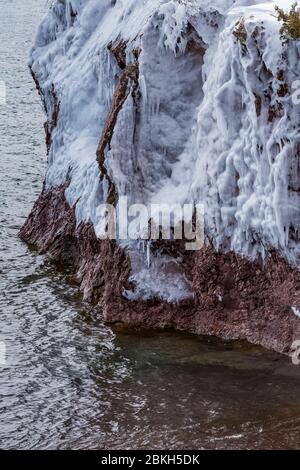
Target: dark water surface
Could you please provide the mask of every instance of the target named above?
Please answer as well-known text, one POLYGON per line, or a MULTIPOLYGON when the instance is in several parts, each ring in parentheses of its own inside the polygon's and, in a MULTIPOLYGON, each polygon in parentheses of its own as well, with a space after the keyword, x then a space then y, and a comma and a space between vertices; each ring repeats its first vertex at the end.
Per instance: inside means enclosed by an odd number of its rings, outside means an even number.
POLYGON ((90 306, 84 304, 77 292, 66 284, 63 276, 19 240, 17 234, 41 188, 46 163, 43 128, 44 117, 40 103, 26 66, 26 57, 38 23, 45 9, 45 0, 0 0, 0 79, 7 83, 7 106, 0 106, 0 339, 6 344, 8 362, 0 367, 0 447, 8 449, 84 448, 99 449, 167 448, 172 449, 197 448, 300 448, 300 368, 291 365, 289 360, 253 347, 218 343, 175 333, 131 333, 113 332, 90 306))

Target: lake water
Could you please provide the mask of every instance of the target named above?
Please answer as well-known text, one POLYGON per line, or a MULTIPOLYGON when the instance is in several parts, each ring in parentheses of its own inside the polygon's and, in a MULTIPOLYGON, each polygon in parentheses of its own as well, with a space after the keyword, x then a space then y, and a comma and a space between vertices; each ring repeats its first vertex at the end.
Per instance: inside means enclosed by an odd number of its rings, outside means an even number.
POLYGON ((46 165, 43 124, 43 110, 26 65, 27 55, 38 24, 46 8, 45 0, 0 0, 0 79, 7 84, 7 105, 0 104, 0 346, 6 347, 6 363, 0 366, 0 447, 7 449, 139 449, 300 448, 300 369, 292 365, 289 359, 243 344, 228 344, 172 332, 130 332, 114 331, 104 324, 99 312, 84 303, 77 291, 66 283, 65 275, 57 271, 18 239, 18 232, 41 189, 46 165))

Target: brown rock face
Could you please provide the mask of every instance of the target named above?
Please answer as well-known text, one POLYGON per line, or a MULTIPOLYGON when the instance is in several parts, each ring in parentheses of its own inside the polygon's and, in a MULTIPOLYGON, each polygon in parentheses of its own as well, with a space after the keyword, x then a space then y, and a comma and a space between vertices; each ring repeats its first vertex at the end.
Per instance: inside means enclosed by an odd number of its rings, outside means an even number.
POLYGON ((38 249, 41 254, 46 254, 53 260, 73 268, 85 298, 98 303, 103 309, 106 320, 112 323, 121 323, 135 327, 174 328, 198 334, 213 335, 226 339, 244 339, 281 352, 288 352, 293 341, 300 338, 300 320, 292 311, 291 306, 300 307, 300 272, 290 266, 274 253, 264 265, 256 264, 233 253, 218 253, 210 247, 206 247, 195 255, 186 254, 183 264, 188 276, 193 281, 194 299, 175 304, 171 304, 157 299, 149 301, 130 301, 123 297, 123 289, 135 289, 128 281, 131 270, 129 255, 114 242, 97 239, 92 225, 82 223, 76 228, 75 209, 68 205, 64 195, 66 185, 49 191, 44 189, 20 234, 21 238, 38 249))
POLYGON ((122 72, 112 100, 111 109, 106 121, 97 150, 96 154, 102 180, 105 176, 109 184, 107 203, 116 206, 118 197, 115 185, 108 173, 105 164, 105 152, 110 146, 118 116, 122 108, 130 93, 134 96, 138 87, 139 65, 136 59, 135 62, 126 65, 126 53, 125 55, 126 44, 121 43, 118 47, 111 49, 122 72))

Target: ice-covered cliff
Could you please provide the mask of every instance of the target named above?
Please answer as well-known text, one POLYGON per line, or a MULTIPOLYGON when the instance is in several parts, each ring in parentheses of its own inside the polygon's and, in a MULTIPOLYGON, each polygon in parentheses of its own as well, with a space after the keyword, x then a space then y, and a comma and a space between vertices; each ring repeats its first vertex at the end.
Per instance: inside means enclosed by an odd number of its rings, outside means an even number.
POLYGON ((30 67, 47 112, 46 137, 49 154, 48 168, 43 192, 21 234, 23 238, 58 260, 67 261, 73 266, 86 297, 100 299, 107 319, 146 325, 171 326, 227 337, 243 337, 283 350, 295 336, 299 320, 292 312, 300 306, 300 243, 300 106, 293 96, 300 74, 300 40, 284 44, 280 37, 280 24, 275 15, 275 3, 288 10, 293 1, 212 0, 55 0, 41 24, 30 57, 30 67), (128 204, 166 203, 170 205, 201 202, 204 206, 206 245, 199 253, 186 253, 180 243, 154 243, 120 240, 113 242, 100 240, 106 227, 103 215, 98 209, 104 202, 116 205, 122 196, 128 196, 128 204))

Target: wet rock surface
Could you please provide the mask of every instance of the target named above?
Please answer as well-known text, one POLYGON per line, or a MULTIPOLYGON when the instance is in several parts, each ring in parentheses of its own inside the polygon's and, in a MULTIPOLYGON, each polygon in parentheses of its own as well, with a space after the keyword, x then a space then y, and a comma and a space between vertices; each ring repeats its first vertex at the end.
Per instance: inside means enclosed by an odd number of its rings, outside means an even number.
POLYGON ((106 320, 111 323, 121 323, 133 327, 174 328, 199 334, 218 336, 224 339, 244 339, 276 351, 288 353, 294 340, 300 338, 300 319, 292 312, 292 307, 300 303, 300 272, 274 254, 262 264, 254 263, 233 253, 217 253, 213 248, 205 247, 197 255, 186 254, 186 259, 183 264, 193 283, 193 298, 177 303, 170 303, 155 299, 147 301, 130 301, 125 298, 124 291, 134 289, 134 285, 129 281, 131 270, 130 259, 125 249, 117 245, 115 241, 97 239, 92 225, 82 223, 76 227, 75 208, 70 208, 64 196, 65 186, 48 191, 43 191, 26 223, 20 233, 21 238, 28 243, 37 247, 41 254, 47 254, 52 260, 73 268, 85 299, 94 301, 102 306, 106 320))

